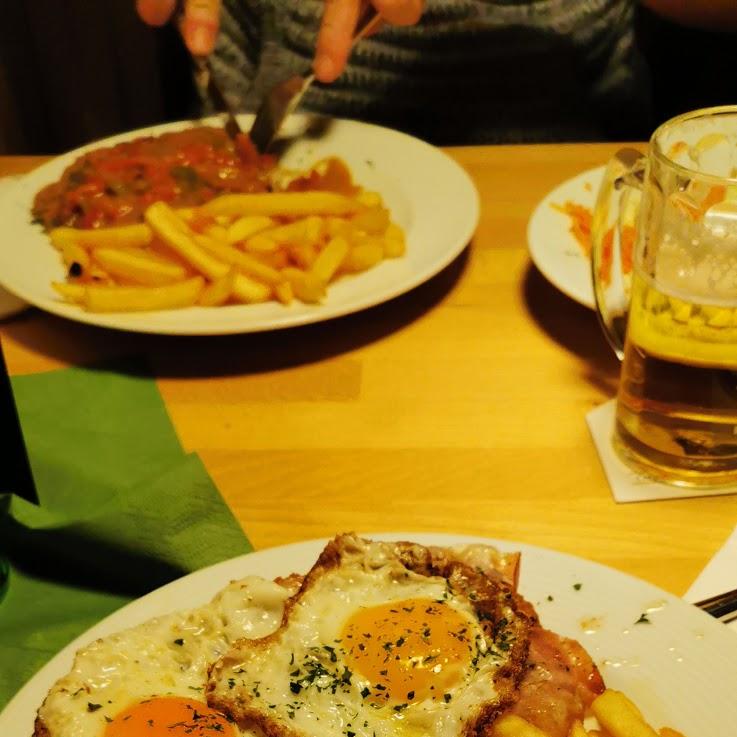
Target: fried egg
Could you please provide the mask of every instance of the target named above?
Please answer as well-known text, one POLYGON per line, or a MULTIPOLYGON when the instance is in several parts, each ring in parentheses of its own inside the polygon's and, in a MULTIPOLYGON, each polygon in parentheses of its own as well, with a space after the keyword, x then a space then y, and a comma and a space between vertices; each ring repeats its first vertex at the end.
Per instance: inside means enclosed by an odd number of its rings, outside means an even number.
POLYGON ((239 737, 245 733, 204 702, 208 666, 227 651, 236 640, 249 637, 260 638, 276 629, 281 621, 285 601, 297 590, 293 583, 280 584, 255 577, 250 577, 230 584, 208 604, 199 608, 156 618, 138 626, 100 639, 77 653, 71 672, 53 686, 38 713, 35 737, 214 737, 239 737))
POLYGON ((207 703, 226 713, 243 729, 254 729, 272 737, 315 735, 322 737, 385 737, 425 735, 429 732, 439 737, 478 733, 512 702, 527 658, 529 619, 517 606, 512 588, 498 577, 492 578, 441 551, 407 543, 372 542, 344 534, 330 543, 304 581, 299 592, 286 603, 281 627, 268 637, 240 642, 211 668, 207 703))

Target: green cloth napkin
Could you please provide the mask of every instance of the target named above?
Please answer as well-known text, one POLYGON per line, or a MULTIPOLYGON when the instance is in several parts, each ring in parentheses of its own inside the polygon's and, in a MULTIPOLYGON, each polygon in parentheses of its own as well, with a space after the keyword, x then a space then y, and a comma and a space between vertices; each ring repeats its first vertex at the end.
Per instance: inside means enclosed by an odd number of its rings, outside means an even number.
POLYGON ((0 604, 0 709, 32 674, 63 646, 121 605, 181 575, 253 549, 196 455, 183 453, 155 383, 136 363, 109 368, 76 368, 13 378, 12 384, 40 502, 38 506, 10 493, 0 494, 0 552, 11 562, 7 591, 0 604))

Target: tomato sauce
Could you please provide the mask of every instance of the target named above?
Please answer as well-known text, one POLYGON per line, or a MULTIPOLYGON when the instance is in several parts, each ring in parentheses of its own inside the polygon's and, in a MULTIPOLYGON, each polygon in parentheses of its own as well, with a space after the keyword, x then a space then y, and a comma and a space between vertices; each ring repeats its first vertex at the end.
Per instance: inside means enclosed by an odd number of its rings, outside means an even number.
POLYGON ((277 162, 273 156, 260 156, 246 135, 231 140, 223 129, 201 126, 151 137, 143 137, 105 148, 96 149, 81 156, 65 170, 60 180, 47 186, 36 195, 32 214, 47 230, 61 225, 85 229, 142 222, 145 208, 155 201, 165 201, 175 208, 200 205, 223 193, 263 192, 269 190, 268 175, 277 162))

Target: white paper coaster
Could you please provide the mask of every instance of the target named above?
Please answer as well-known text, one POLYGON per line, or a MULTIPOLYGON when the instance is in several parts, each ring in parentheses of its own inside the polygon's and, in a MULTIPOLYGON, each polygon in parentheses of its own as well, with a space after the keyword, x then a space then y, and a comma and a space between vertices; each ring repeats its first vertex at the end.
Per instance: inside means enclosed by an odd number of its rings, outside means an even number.
POLYGON ((684 488, 652 481, 632 471, 615 453, 611 440, 614 427, 616 400, 613 399, 587 413, 586 419, 614 498, 618 502, 623 503, 655 500, 737 494, 737 488, 701 489, 684 488))

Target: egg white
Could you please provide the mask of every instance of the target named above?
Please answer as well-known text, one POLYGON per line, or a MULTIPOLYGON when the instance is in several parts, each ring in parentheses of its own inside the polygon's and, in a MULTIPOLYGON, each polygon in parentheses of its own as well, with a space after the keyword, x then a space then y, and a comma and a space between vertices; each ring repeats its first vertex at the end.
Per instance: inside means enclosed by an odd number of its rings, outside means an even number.
POLYGON ((281 621, 284 602, 294 591, 272 582, 254 576, 232 583, 216 595, 212 602, 199 608, 153 619, 135 627, 100 639, 77 653, 71 672, 53 686, 38 713, 50 737, 100 737, 104 732, 107 721, 133 704, 154 696, 176 696, 203 701, 208 666, 227 651, 237 639, 263 637, 276 629, 281 621))

